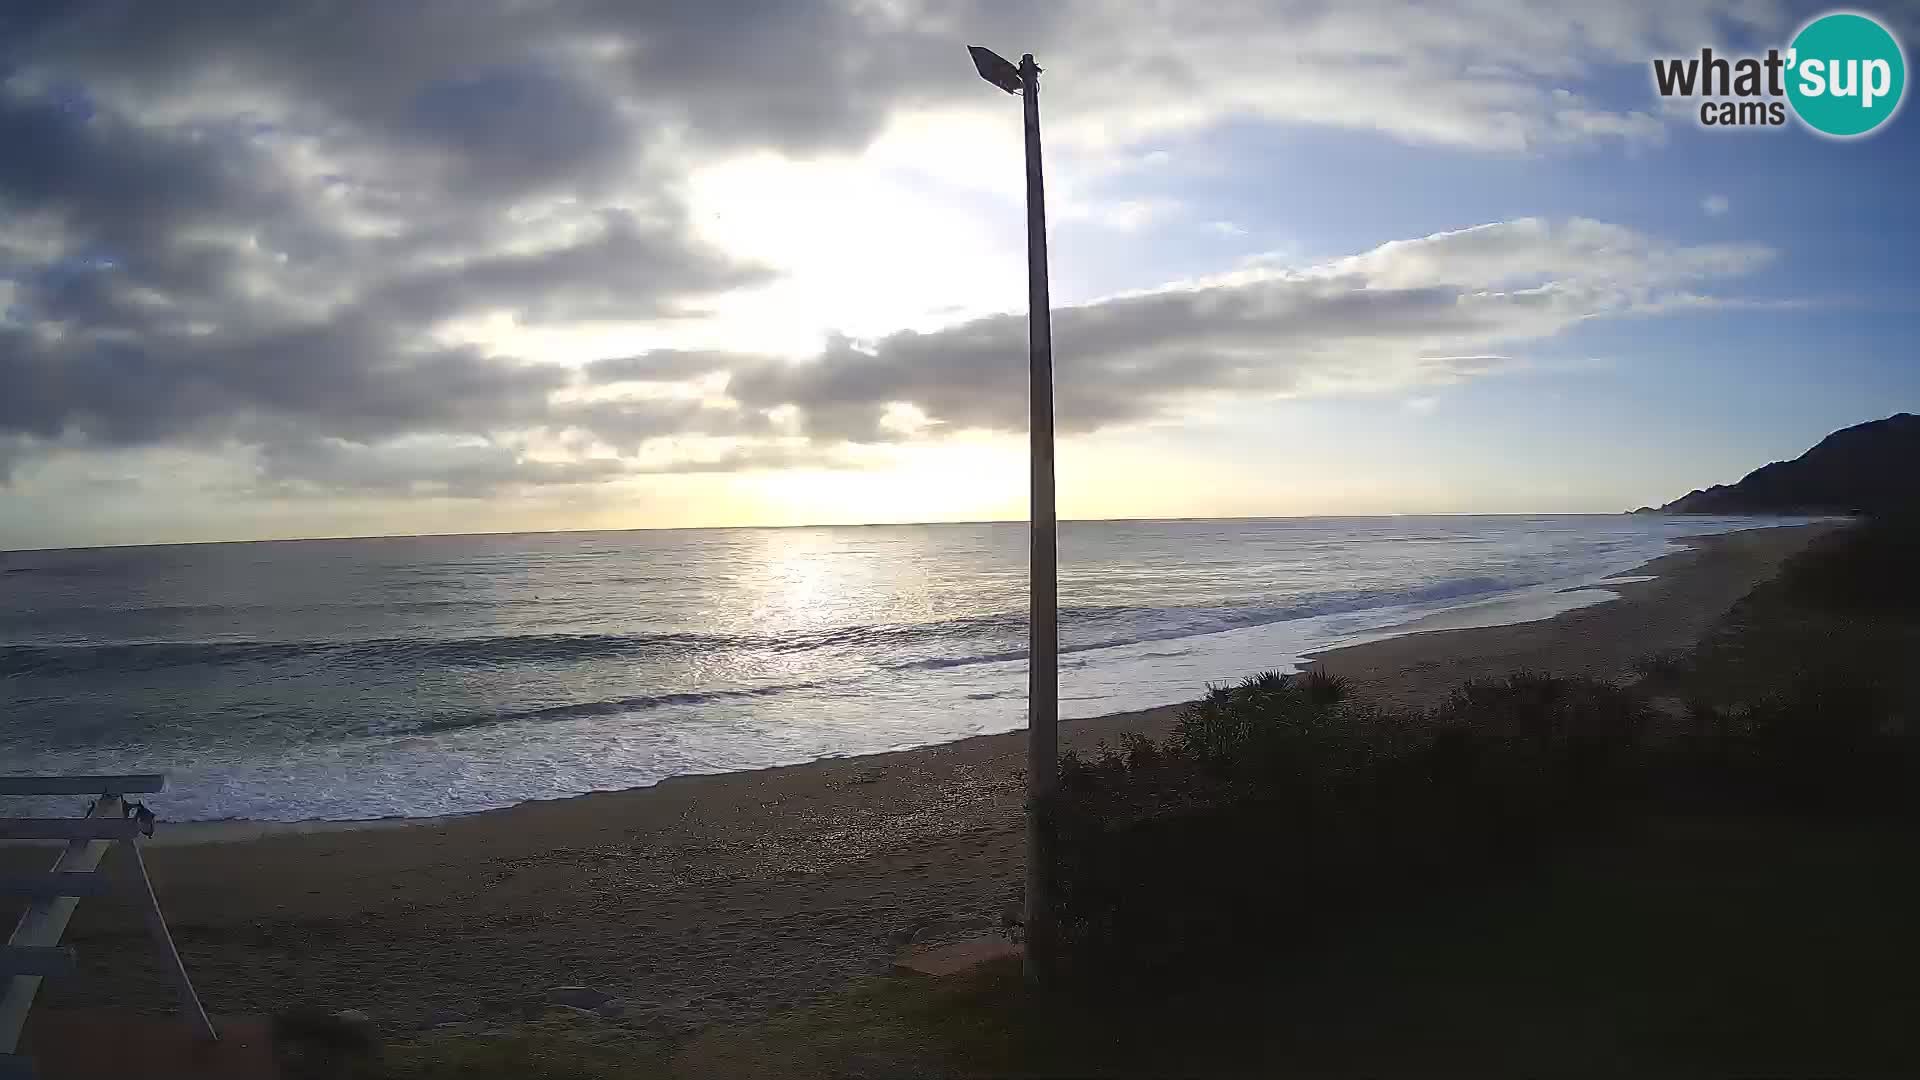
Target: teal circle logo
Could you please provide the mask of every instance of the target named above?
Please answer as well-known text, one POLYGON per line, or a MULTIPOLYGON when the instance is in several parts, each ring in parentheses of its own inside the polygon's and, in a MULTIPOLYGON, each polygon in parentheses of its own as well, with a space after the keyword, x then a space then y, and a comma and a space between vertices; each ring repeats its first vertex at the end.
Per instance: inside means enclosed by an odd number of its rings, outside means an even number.
POLYGON ((1868 134, 1893 116, 1903 97, 1906 61, 1900 45, 1889 31, 1871 17, 1851 12, 1836 12, 1819 17, 1806 25, 1792 41, 1788 55, 1788 97, 1801 120, 1816 131, 1829 136, 1845 138, 1868 134))

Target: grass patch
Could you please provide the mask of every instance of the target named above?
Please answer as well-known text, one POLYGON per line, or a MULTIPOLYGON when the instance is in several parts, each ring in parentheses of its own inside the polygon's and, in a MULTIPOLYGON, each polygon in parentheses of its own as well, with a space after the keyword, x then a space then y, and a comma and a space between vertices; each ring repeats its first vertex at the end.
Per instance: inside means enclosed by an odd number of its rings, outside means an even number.
POLYGON ((642 1080, 673 1075, 674 1045, 621 1026, 555 1014, 536 1020, 501 1027, 485 1035, 462 1032, 429 1032, 386 1046, 379 1066, 369 1076, 381 1080, 605 1080, 642 1080))

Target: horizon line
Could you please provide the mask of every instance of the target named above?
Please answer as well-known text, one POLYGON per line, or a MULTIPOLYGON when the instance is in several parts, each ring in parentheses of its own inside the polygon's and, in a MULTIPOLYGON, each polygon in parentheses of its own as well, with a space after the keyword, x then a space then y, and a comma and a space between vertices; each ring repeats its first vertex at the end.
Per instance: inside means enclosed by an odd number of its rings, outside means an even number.
MULTIPOLYGON (((14 548, 0 548, 0 555, 64 551, 92 551, 168 547, 416 539, 446 539, 476 537, 603 534, 607 533, 882 528, 905 528, 980 525, 1027 525, 1029 518, 882 522, 831 522, 792 524, 679 526, 633 526, 617 528, 525 529, 436 533, 387 533, 156 542, 138 542, 14 548)), ((1630 517, 1633 511, 1544 512, 1483 512, 1441 511, 1421 513, 1331 514, 1291 514, 1157 517, 1059 518, 1060 523, 1089 524, 1183 522, 1244 522, 1322 519, 1337 520, 1452 517, 1630 517)), ((1768 516, 1764 515, 1684 515, 1703 517, 1768 516)))

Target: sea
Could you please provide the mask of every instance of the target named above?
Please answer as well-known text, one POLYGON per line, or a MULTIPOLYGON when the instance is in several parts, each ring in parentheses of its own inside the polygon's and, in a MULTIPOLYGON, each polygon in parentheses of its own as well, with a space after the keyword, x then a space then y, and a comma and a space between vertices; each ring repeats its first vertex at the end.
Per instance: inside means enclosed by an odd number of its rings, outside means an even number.
MULTIPOLYGON (((0 552, 0 772, 166 772, 168 790, 147 800, 164 819, 287 821, 436 816, 652 783, 677 775, 735 771, 933 744, 1025 725, 1028 530, 1020 523, 402 537, 0 552)), ((1613 597, 1605 585, 1692 537, 1769 523, 1751 519, 1613 515, 1405 517, 1063 522, 1059 532, 1062 716, 1085 717, 1190 700, 1210 683, 1299 666, 1304 653, 1421 627, 1526 621, 1613 597)))

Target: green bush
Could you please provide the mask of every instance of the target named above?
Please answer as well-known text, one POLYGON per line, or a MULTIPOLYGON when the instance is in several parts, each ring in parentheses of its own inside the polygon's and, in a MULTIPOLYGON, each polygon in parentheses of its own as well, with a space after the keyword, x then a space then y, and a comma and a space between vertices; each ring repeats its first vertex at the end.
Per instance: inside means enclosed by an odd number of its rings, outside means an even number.
POLYGON ((1266 672, 1247 678, 1237 685, 1210 687, 1205 697, 1180 712, 1169 748, 1215 767, 1232 769, 1246 766, 1252 758, 1286 749, 1302 750, 1331 731, 1338 720, 1337 706, 1348 697, 1348 686, 1343 680, 1316 672, 1298 676, 1266 672))
POLYGON ((1049 812, 1056 863, 1055 915, 1069 972, 1090 986, 1118 989, 1179 982, 1184 977, 1232 978, 1250 953, 1269 960, 1312 947, 1330 922, 1413 902, 1440 889, 1524 869, 1570 838, 1616 829, 1649 812, 1911 813, 1920 808, 1920 752, 1901 721, 1897 698, 1839 670, 1799 677, 1789 692, 1731 708, 1694 700, 1684 716, 1665 720, 1638 692, 1595 680, 1525 674, 1464 684, 1432 713, 1399 715, 1355 704, 1337 679, 1263 674, 1210 693, 1182 713, 1164 745, 1137 736, 1088 760, 1063 758, 1059 796, 1049 812))
POLYGON ((1088 760, 1064 757, 1058 798, 1050 810, 1056 865, 1055 921, 1071 971, 1093 986, 1130 986, 1201 969, 1216 977, 1230 972, 1242 955, 1310 947, 1318 923, 1402 901, 1426 888, 1530 861, 1555 832, 1595 827, 1638 785, 1638 752, 1650 711, 1637 697, 1601 683, 1529 676, 1463 686, 1445 708, 1429 716, 1384 712, 1355 704, 1338 678, 1265 674, 1219 688, 1182 712, 1164 746, 1137 738, 1088 760))

